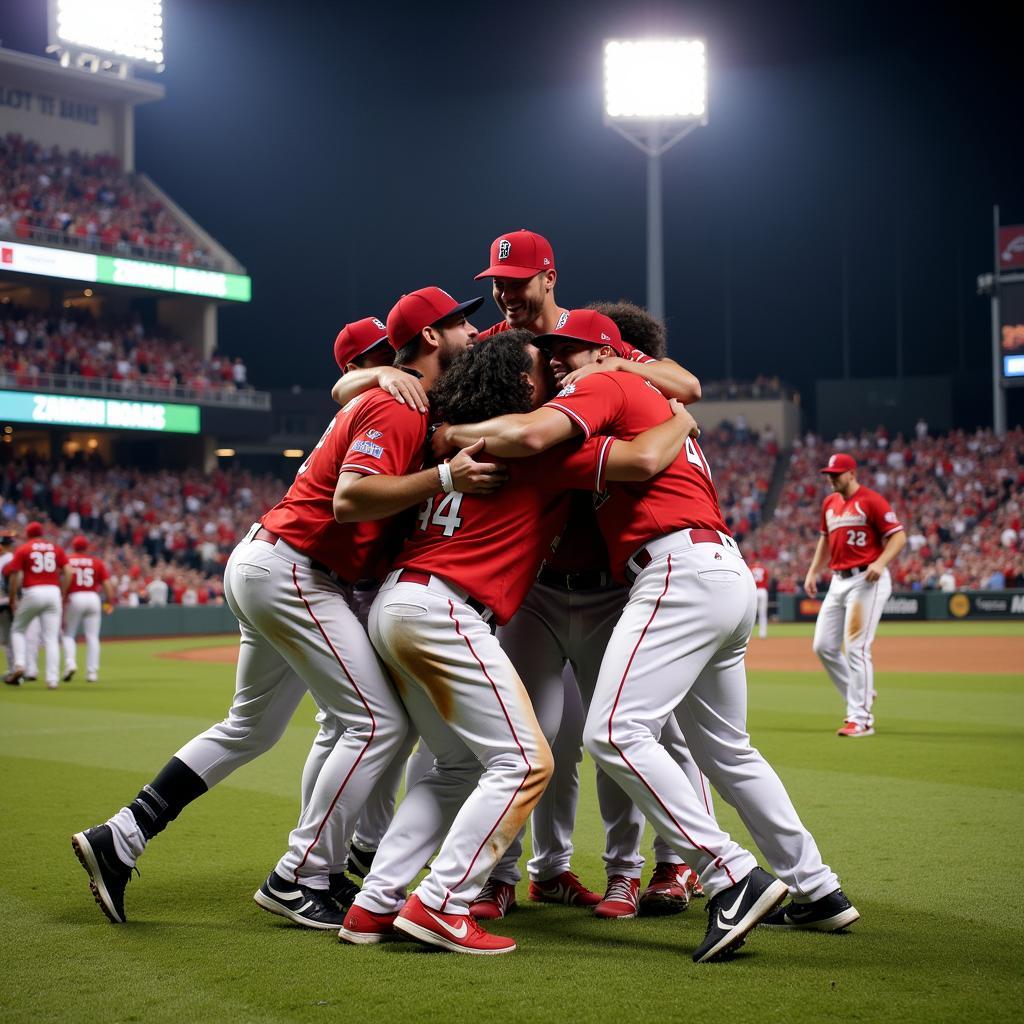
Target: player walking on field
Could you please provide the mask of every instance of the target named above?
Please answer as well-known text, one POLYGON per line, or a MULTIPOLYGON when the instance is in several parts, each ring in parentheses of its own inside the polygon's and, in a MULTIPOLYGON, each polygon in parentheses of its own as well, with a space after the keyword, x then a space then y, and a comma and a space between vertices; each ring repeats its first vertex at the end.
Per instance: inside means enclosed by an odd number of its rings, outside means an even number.
POLYGON ((71 573, 67 591, 62 638, 64 658, 64 682, 70 682, 77 670, 76 639, 79 629, 84 633, 86 644, 86 682, 97 682, 100 663, 100 631, 102 610, 111 610, 115 595, 109 572, 104 562, 99 557, 87 553, 89 542, 84 536, 78 535, 72 539, 72 554, 68 560, 71 573), (101 589, 105 599, 100 598, 101 589))
MULTIPOLYGON (((433 494, 439 485, 438 469, 421 470, 426 418, 378 390, 362 396, 335 415, 281 502, 256 523, 232 553, 225 572, 225 597, 240 625, 241 639, 235 698, 227 718, 185 745, 137 797, 104 824, 76 834, 71 843, 89 875, 96 900, 112 922, 124 922, 124 891, 133 866, 149 842, 191 802, 238 767, 270 748, 280 737, 307 689, 322 712, 344 723, 305 800, 286 852, 254 897, 259 906, 309 928, 336 929, 345 917, 335 899, 350 902, 354 887, 341 873, 351 829, 366 797, 405 739, 409 721, 364 632, 348 604, 353 582, 379 573, 397 544, 389 517, 433 494), (364 502, 366 515, 347 515, 356 496, 364 502)), ((481 302, 460 303, 433 287, 402 298, 398 304, 425 318, 397 356, 410 372, 431 381, 475 333, 464 314, 481 302)), ((494 470, 461 452, 447 469, 462 490, 496 488, 494 470)))
MULTIPOLYGON (((792 892, 796 899, 769 922, 780 926, 838 930, 860 917, 839 888, 837 876, 823 863, 813 838, 803 826, 780 779, 750 742, 746 729, 746 683, 744 655, 754 621, 754 582, 722 518, 708 463, 697 444, 688 438, 683 451, 666 471, 647 484, 610 485, 597 514, 616 575, 632 583, 628 601, 607 648, 584 732, 585 745, 594 758, 635 800, 655 827, 686 861, 694 865, 709 896, 707 933, 692 958, 703 963, 729 953, 792 892), (650 725, 675 712, 690 750, 719 793, 734 806, 780 879, 773 878, 711 818, 681 770, 656 741, 650 725)), ((452 440, 458 442, 462 431, 484 437, 490 452, 498 457, 536 453, 580 433, 589 438, 603 432, 630 438, 664 417, 665 399, 648 384, 629 374, 596 373, 566 387, 538 411, 452 429, 452 440)), ((615 325, 572 312, 547 340, 554 358, 575 368, 596 360, 595 332, 616 337, 615 325)), ((599 489, 605 488, 598 460, 599 489)))
POLYGON ((767 567, 757 560, 757 555, 755 552, 753 562, 749 563, 749 568, 756 587, 756 608, 758 635, 760 639, 765 639, 767 635, 767 617, 770 577, 767 567))
POLYGON ((45 652, 45 677, 48 690, 58 689, 61 609, 70 579, 66 553, 57 545, 43 538, 43 526, 37 522, 29 522, 25 531, 26 542, 19 547, 5 569, 8 574, 9 601, 14 613, 11 628, 11 645, 15 664, 4 680, 8 685, 18 685, 27 670, 26 631, 35 619, 39 618, 42 642, 45 652))
POLYGON ((845 720, 836 735, 857 739, 875 734, 872 708, 875 697, 872 651, 874 636, 893 586, 888 566, 906 545, 906 532, 885 497, 857 482, 855 460, 847 453, 835 453, 820 471, 829 478, 833 491, 822 504, 821 533, 803 585, 811 598, 817 594, 817 578, 827 561, 833 577, 818 614, 812 646, 847 706, 845 720))
MULTIPOLYGON (((659 428, 626 446, 605 438, 555 449, 539 459, 515 464, 499 496, 464 496, 447 485, 422 507, 417 525, 372 608, 369 627, 374 644, 392 672, 414 724, 435 757, 434 765, 401 802, 340 935, 358 945, 380 941, 397 930, 430 945, 468 954, 497 954, 514 951, 515 941, 483 932, 469 913, 470 903, 509 842, 515 837, 551 777, 551 754, 521 680, 487 624, 507 621, 529 589, 533 577, 566 519, 568 487, 592 490, 597 449, 603 449, 615 475, 644 480, 673 457, 692 422, 684 410, 674 417, 667 405, 659 428), (405 890, 441 841, 429 873, 403 905, 405 890)), ((475 348, 438 384, 440 412, 456 419, 511 408, 527 409, 546 394, 544 363, 525 332, 512 332, 475 348)))

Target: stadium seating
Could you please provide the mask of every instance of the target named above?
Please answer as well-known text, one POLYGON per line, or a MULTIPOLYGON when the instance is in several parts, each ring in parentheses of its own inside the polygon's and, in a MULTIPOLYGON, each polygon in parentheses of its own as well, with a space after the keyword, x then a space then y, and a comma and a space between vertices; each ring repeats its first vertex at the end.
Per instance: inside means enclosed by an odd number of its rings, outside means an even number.
POLYGON ((127 257, 215 268, 215 263, 199 242, 178 222, 162 202, 135 175, 123 171, 117 158, 108 154, 87 155, 73 150, 66 153, 54 145, 45 147, 11 132, 0 139, 0 237, 46 244, 65 245, 127 257))
POLYGON ((890 440, 883 430, 838 438, 829 443, 811 434, 794 447, 773 515, 748 541, 747 552, 755 550, 771 570, 776 587, 783 592, 799 592, 819 535, 821 502, 830 490, 818 471, 832 450, 848 450, 860 463, 858 479, 887 497, 907 529, 908 546, 891 568, 896 589, 939 589, 945 572, 950 571, 957 587, 976 589, 1018 585, 1024 580, 1021 522, 1024 505, 1024 429, 1018 427, 1000 440, 989 431, 955 432, 939 437, 890 440))
MULTIPOLYGON (((18 388, 51 387, 42 375, 60 375, 78 379, 77 383, 87 390, 91 381, 104 380, 119 382, 123 391, 141 383, 155 389, 187 388, 200 395, 226 390, 233 391, 248 387, 247 370, 243 361, 216 354, 206 361, 196 349, 181 342, 150 333, 137 321, 119 323, 98 321, 87 311, 70 308, 53 317, 19 309, 11 303, 0 304, 0 385, 18 388)), ((63 382, 71 388, 75 379, 63 382)))

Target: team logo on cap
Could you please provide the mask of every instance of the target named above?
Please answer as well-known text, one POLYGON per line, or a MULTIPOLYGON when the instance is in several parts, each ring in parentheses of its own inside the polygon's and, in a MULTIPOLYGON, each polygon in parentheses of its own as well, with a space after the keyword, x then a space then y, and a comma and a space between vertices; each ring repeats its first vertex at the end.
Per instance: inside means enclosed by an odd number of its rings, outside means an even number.
POLYGON ((543 260, 543 265, 546 266, 550 266, 550 261, 546 256, 543 260))
POLYGON ((602 332, 600 335, 601 340, 606 341, 611 341, 611 337, 606 334, 602 332))
POLYGON ((560 330, 566 323, 568 319, 569 315, 569 311, 564 311, 560 316, 555 327, 555 331, 560 330))
POLYGON ((838 456, 834 454, 829 458, 829 465, 830 467, 834 466, 837 461, 838 456))
POLYGON ((386 331, 386 327, 385 324, 375 317, 372 319, 372 323, 378 328, 383 331, 386 331))
POLYGON ((510 254, 511 244, 508 239, 501 239, 499 243, 498 256, 499 261, 507 259, 510 254))

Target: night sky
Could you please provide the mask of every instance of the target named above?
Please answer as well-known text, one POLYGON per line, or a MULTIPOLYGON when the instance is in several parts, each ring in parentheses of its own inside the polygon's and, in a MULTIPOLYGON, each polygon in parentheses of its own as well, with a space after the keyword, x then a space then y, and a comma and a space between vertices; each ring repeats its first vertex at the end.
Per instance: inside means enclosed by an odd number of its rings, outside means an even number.
MULTIPOLYGON (((690 135, 664 158, 666 283, 670 354, 704 378, 738 377, 777 373, 812 397, 814 378, 841 376, 841 253, 848 252, 853 376, 896 375, 901 333, 904 373, 956 373, 963 424, 989 420, 989 303, 975 296, 975 276, 992 268, 991 206, 1000 202, 1004 224, 1024 221, 1019 58, 1009 26, 961 5, 734 3, 680 3, 344 4, 226 0, 165 0, 167 98, 137 114, 137 163, 245 264, 254 281, 254 302, 221 312, 221 347, 245 357, 256 386, 324 385, 335 375, 330 344, 342 323, 368 314, 384 317, 399 293, 436 282, 460 298, 482 293, 473 281, 496 234, 526 226, 546 234, 555 247, 561 305, 645 295, 645 169, 642 155, 601 122, 602 38, 667 33, 705 36, 710 54, 710 125, 690 135)), ((0 11, 2 45, 41 54, 46 44, 44 0, 5 0, 0 11)), ((498 318, 489 302, 475 322, 482 328, 498 318)))

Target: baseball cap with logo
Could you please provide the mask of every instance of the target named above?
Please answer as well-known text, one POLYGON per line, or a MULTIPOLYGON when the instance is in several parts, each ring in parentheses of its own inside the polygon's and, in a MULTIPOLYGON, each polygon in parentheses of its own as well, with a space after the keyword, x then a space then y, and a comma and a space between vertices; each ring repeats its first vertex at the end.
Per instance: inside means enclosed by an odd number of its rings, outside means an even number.
POLYGON ((441 322, 460 314, 468 315, 480 308, 484 300, 480 297, 460 303, 444 290, 435 286, 428 286, 400 297, 388 315, 387 324, 387 335, 391 344, 397 351, 418 335, 426 326, 435 326, 441 322))
POLYGON ((381 320, 375 317, 367 317, 353 323, 347 324, 338 334, 334 344, 334 356, 339 367, 343 372, 347 364, 387 340, 387 328, 381 320))
POLYGON ((33 538, 42 536, 43 532, 42 524, 37 521, 31 521, 26 525, 25 532, 26 538, 33 538))
POLYGON ((820 468, 821 473, 838 475, 844 472, 857 470, 857 462, 849 455, 845 453, 835 453, 830 456, 827 466, 820 468))
POLYGON ((74 551, 83 551, 87 549, 89 545, 88 539, 82 535, 77 535, 72 539, 71 546, 74 551))
POLYGON ((535 337, 534 342, 539 348, 549 348, 558 340, 569 340, 599 347, 608 345, 618 356, 624 356, 626 348, 617 325, 608 317, 594 310, 586 309, 563 311, 553 332, 535 337))
POLYGON ((554 269, 554 259, 552 247, 546 238, 537 233, 522 229, 498 237, 492 244, 490 250, 490 264, 487 269, 475 276, 476 280, 487 277, 496 277, 516 279, 532 277, 543 271, 554 269))

